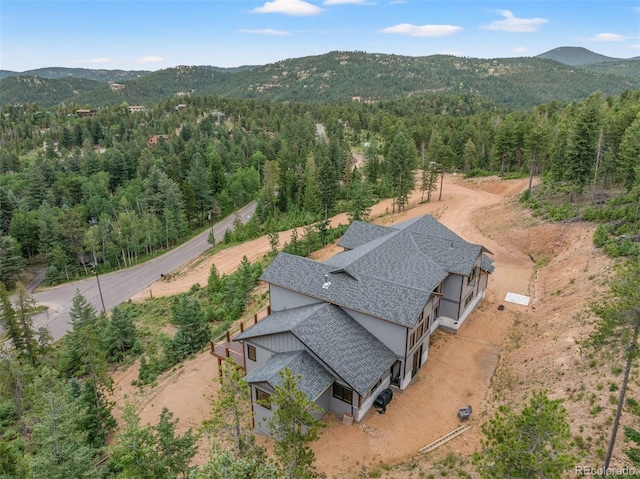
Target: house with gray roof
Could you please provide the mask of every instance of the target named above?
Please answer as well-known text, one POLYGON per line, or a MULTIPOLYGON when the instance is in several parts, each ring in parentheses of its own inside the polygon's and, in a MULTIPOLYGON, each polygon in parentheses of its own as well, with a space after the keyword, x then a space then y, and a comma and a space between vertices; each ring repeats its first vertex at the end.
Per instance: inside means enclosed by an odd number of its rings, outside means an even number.
POLYGON ((371 407, 379 393, 387 387, 405 389, 427 360, 431 334, 439 327, 456 332, 485 295, 489 274, 495 269, 486 248, 466 241, 430 216, 426 215, 392 226, 380 226, 357 221, 353 222, 338 243, 345 250, 322 262, 285 253, 279 253, 260 278, 269 284, 270 303, 268 315, 232 339, 241 347, 242 361, 251 390, 256 430, 269 434, 265 421, 271 414, 267 399, 281 381, 279 372, 288 367, 299 377, 298 388, 324 411, 352 417, 355 422, 360 421, 371 407))

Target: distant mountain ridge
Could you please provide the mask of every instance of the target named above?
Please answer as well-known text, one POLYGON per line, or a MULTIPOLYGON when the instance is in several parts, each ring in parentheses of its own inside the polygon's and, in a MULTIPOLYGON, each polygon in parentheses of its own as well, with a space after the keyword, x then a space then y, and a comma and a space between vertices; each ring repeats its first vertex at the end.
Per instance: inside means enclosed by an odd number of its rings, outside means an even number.
POLYGON ((576 66, 589 65, 599 63, 617 61, 621 61, 622 59, 605 56, 594 52, 582 47, 566 47, 559 47, 538 55, 537 58, 543 58, 553 60, 571 66, 576 66))
MULTIPOLYGON (((640 89, 640 59, 600 61, 579 67, 569 65, 557 59, 542 57, 529 57, 494 59, 465 58, 446 55, 436 55, 419 57, 359 52, 334 51, 321 55, 289 59, 266 65, 241 67, 232 69, 207 66, 180 66, 152 72, 131 72, 134 78, 122 79, 126 72, 118 71, 51 68, 31 71, 57 76, 53 78, 19 75, 0 79, 0 104, 36 103, 42 106, 52 106, 62 102, 72 102, 82 106, 96 108, 106 104, 150 104, 183 95, 216 95, 234 98, 268 99, 276 101, 316 102, 332 103, 350 101, 372 102, 409 96, 434 94, 475 95, 495 104, 515 108, 525 108, 553 101, 568 102, 581 99, 596 91, 609 95, 619 94, 626 90, 640 89), (91 79, 73 77, 93 72, 91 79), (119 86, 114 89, 114 79, 118 79, 119 86)), ((584 58, 608 58, 583 49, 565 47, 542 54, 576 62, 579 54, 584 58)))
MULTIPOLYGON (((143 77, 153 71, 140 70, 130 71, 124 70, 94 69, 78 68, 56 67, 48 67, 19 72, 7 70, 0 70, 0 79, 16 76, 34 76, 49 79, 74 78, 83 78, 107 83, 111 83, 132 80, 143 77)), ((209 68, 215 71, 236 72, 254 68, 254 66, 244 66, 227 68, 223 67, 206 66, 202 68, 209 68)))

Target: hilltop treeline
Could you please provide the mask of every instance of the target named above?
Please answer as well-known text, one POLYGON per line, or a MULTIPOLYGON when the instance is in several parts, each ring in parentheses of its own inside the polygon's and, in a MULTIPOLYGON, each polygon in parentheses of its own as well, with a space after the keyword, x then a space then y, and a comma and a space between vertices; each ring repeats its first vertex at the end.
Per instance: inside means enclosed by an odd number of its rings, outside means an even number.
POLYGON ((627 89, 640 89, 639 58, 575 67, 547 59, 526 57, 490 59, 466 58, 442 55, 416 57, 397 55, 334 51, 321 55, 289 59, 270 64, 236 69, 223 69, 205 66, 180 66, 153 72, 107 72, 117 85, 107 83, 105 72, 67 69, 43 69, 0 79, 0 103, 36 103, 47 106, 71 102, 94 108, 126 102, 130 104, 152 104, 182 95, 217 95, 229 98, 299 102, 338 103, 355 100, 373 101, 436 93, 455 95, 478 95, 498 105, 524 109, 552 101, 568 102, 585 98, 595 90, 607 95, 618 95, 627 89))

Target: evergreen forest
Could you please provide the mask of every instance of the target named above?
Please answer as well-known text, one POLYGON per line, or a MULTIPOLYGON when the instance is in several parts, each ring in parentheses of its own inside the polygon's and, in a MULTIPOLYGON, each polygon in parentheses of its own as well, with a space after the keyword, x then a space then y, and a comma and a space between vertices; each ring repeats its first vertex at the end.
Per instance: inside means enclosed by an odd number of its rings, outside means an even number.
MULTIPOLYGON (((468 176, 541 177, 541 186, 527 190, 520 199, 537 214, 554 221, 599 221, 594 243, 616 257, 640 258, 638 222, 640 203, 640 89, 625 89, 623 81, 618 92, 590 91, 580 98, 534 102, 538 97, 496 103, 500 88, 493 95, 440 91, 384 96, 384 88, 371 91, 376 100, 358 101, 326 91, 324 98, 306 101, 302 93, 272 99, 207 94, 167 95, 134 112, 126 100, 102 103, 95 110, 87 109, 88 102, 67 101, 53 105, 11 101, 1 106, 0 127, 0 303, 5 342, 0 353, 0 477, 31 478, 112 477, 116 478, 257 477, 316 477, 307 444, 316 437, 319 426, 305 414, 309 406, 295 392, 295 378, 286 375, 278 392, 284 423, 297 425, 276 444, 277 463, 265 459, 264 451, 249 439, 246 412, 219 406, 211 431, 237 429, 242 435, 224 437, 235 446, 215 453, 207 465, 196 470, 189 464, 195 452, 195 431, 179 434, 170 411, 162 410, 157 426, 142 426, 131 404, 123 410, 124 426, 116 431, 110 395, 110 367, 140 357, 140 385, 153 383, 158 374, 197 352, 243 314, 245 302, 269 258, 252 265, 245 259, 236 274, 225 276, 212 269, 208 285, 151 306, 155 315, 165 315, 177 333, 152 339, 135 319, 150 312, 140 305, 121 305, 108 315, 98 314, 79 292, 73 300, 72 331, 54 345, 46 330, 35 330, 32 319, 38 309, 20 283, 26 265, 41 265, 46 271, 45 284, 54 285, 91 275, 95 266, 104 272, 133 266, 178 245, 254 200, 257 210, 245 226, 238 222, 218 247, 268 234, 275 253, 278 245, 273 233, 301 225, 309 229, 304 239, 292 238, 287 251, 305 255, 342 234, 328 229, 326 220, 333 214, 346 211, 351 220, 367 220, 368 208, 379 199, 393 198, 393 209, 402 210, 416 184, 428 202, 441 174, 452 173, 468 176), (301 445, 298 457, 291 457, 292 443, 301 445), (115 437, 115 445, 107 446, 107 439, 115 437), (296 436, 304 428, 309 436, 296 436)), ((220 404, 246 394, 246 384, 229 372, 220 404)), ((530 407, 549 408, 549 424, 563 417, 556 402, 534 395, 530 407)), ((480 461, 490 478, 497 464, 480 461)), ((502 410, 503 423, 518 419, 510 411, 502 410)), ((232 74, 210 70, 213 77, 232 74)))

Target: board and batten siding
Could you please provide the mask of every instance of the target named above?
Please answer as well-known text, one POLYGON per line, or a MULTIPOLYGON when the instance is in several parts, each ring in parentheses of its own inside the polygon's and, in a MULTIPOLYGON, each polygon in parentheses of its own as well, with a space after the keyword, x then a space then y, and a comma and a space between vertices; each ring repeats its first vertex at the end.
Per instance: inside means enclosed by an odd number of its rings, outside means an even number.
POLYGON ((271 311, 273 312, 312 304, 321 302, 320 300, 271 284, 270 283, 269 290, 271 311))
POLYGON ((245 368, 247 375, 268 360, 273 354, 272 352, 264 348, 258 343, 257 339, 261 338, 255 338, 256 340, 253 339, 245 340, 243 346, 244 350, 245 362, 245 368), (248 349, 249 345, 255 347, 256 351, 256 361, 251 360, 248 355, 248 349))
POLYGON ((273 334, 252 339, 252 342, 264 349, 265 349, 273 353, 277 353, 297 351, 306 349, 302 342, 295 337, 291 332, 282 332, 284 333, 273 334))

